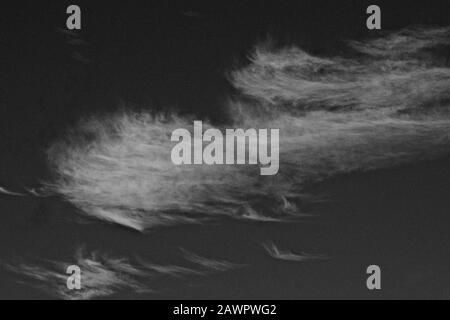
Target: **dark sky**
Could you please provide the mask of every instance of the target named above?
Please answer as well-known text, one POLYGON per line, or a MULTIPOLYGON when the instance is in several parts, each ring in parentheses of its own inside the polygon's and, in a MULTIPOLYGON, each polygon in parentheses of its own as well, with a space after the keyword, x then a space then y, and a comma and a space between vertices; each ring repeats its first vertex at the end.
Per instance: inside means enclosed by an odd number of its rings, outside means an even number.
MULTIPOLYGON (((270 37, 280 44, 297 44, 309 52, 330 54, 344 50, 343 40, 376 36, 380 31, 368 31, 365 25, 367 5, 378 4, 382 10, 382 28, 387 31, 414 25, 450 25, 449 0, 407 1, 366 1, 360 0, 330 1, 307 0, 285 1, 209 1, 188 3, 184 1, 1 1, 0 11, 0 185, 18 186, 36 183, 46 175, 45 148, 71 124, 84 117, 101 112, 116 110, 125 102, 129 108, 167 110, 171 108, 220 121, 226 121, 221 105, 233 91, 225 76, 227 71, 247 63, 249 54, 255 44, 270 37), (66 6, 76 4, 82 8, 82 30, 73 36, 65 32, 66 6)), ((447 160, 408 167, 379 176, 357 176, 361 184, 344 181, 336 191, 341 199, 361 199, 331 210, 344 216, 350 215, 353 222, 332 220, 317 226, 286 227, 280 232, 286 237, 304 232, 300 239, 306 244, 338 253, 340 258, 326 266, 305 267, 300 278, 292 282, 293 265, 287 273, 273 265, 262 265, 260 269, 242 272, 232 279, 217 277, 203 287, 194 289, 184 286, 176 293, 182 298, 260 297, 264 298, 317 297, 370 297, 362 285, 363 278, 357 269, 361 263, 370 263, 375 259, 390 264, 387 273, 389 279, 402 279, 405 268, 413 263, 412 274, 432 281, 421 286, 399 287, 393 285, 384 297, 438 296, 447 289, 439 282, 433 286, 439 272, 448 280, 448 257, 442 264, 440 259, 449 249, 440 244, 448 243, 448 203, 445 199, 448 182, 448 164, 447 160), (436 220, 427 219, 418 208, 433 208, 436 220), (351 213, 367 211, 367 215, 355 220, 351 213), (391 214, 397 214, 388 225, 384 219, 391 214), (400 198, 394 192, 400 189, 407 190, 400 198), (374 218, 371 225, 366 224, 366 217, 374 218), (270 271, 273 276, 272 280, 265 277, 270 271), (427 273, 433 264, 438 267, 427 273), (423 184, 430 186, 424 193, 423 184)), ((64 250, 57 246, 56 238, 70 246, 82 240, 102 248, 116 248, 126 253, 130 246, 146 251, 141 236, 124 230, 112 231, 104 224, 71 227, 70 231, 56 228, 50 238, 45 237, 49 230, 21 225, 43 206, 38 202, 14 202, 4 199, 0 203, 0 214, 8 213, 8 221, 0 224, 0 257, 24 252, 57 256, 64 250), (125 242, 118 243, 120 236, 125 242)), ((189 240, 201 245, 215 234, 237 232, 236 243, 222 249, 245 243, 247 231, 226 226, 222 228, 202 229, 176 227, 151 234, 147 243, 154 251, 159 249, 151 240, 160 241, 175 247, 190 237, 188 232, 194 230, 198 238, 189 240)), ((25 293, 10 282, 0 294, 0 298, 10 293, 15 297, 23 297, 25 293)), ((45 203, 55 211, 53 219, 68 207, 45 203)), ((255 238, 262 237, 267 230, 254 228, 255 238)), ((255 253, 253 258, 256 265, 265 259, 255 253)), ((328 187, 335 188, 333 180, 328 187)))
MULTIPOLYGON (((330 53, 330 49, 339 50, 344 39, 370 36, 378 33, 365 29, 366 7, 373 2, 366 1, 298 1, 207 1, 203 2, 149 1, 114 2, 110 1, 77 1, 82 10, 82 31, 77 33, 86 45, 67 44, 71 37, 57 30, 65 27, 67 1, 9 1, 1 3, 1 18, 0 54, 2 63, 0 100, 9 106, 5 112, 23 112, 32 116, 41 108, 58 109, 66 117, 72 117, 73 113, 114 108, 123 100, 141 107, 151 106, 159 108, 169 107, 198 112, 220 120, 220 103, 230 88, 223 74, 238 64, 243 64, 255 43, 270 37, 281 43, 297 43, 308 51, 330 53), (77 53, 90 62, 84 63, 71 57, 77 53)), ((450 20, 446 1, 421 2, 417 1, 376 1, 382 7, 382 24, 384 31, 417 24, 448 24, 450 20)), ((60 117, 60 113, 50 112, 60 117)))

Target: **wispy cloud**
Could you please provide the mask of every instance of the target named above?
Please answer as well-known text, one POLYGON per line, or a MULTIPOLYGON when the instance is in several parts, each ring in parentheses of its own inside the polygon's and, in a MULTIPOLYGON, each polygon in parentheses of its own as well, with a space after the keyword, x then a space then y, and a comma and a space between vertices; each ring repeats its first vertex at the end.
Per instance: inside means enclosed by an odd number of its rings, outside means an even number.
POLYGON ((27 280, 26 283, 42 290, 48 294, 64 299, 90 299, 103 297, 112 295, 123 290, 129 290, 133 292, 150 292, 148 284, 142 280, 148 275, 148 271, 141 267, 133 265, 129 260, 111 257, 94 252, 88 255, 84 250, 80 249, 75 256, 74 263, 43 260, 27 260, 19 259, 14 263, 8 263, 3 266, 8 270, 27 280), (77 265, 82 271, 81 286, 81 290, 69 290, 67 287, 67 280, 69 276, 65 273, 68 266, 77 265))
POLYGON ((2 194, 12 196, 25 196, 25 194, 20 193, 11 191, 6 189, 2 187, 0 187, 0 194, 2 194))
MULTIPOLYGON (((201 223, 224 216, 255 221, 287 219, 291 213, 298 213, 297 204, 305 200, 303 189, 311 182, 316 182, 338 174, 359 170, 368 170, 398 165, 403 163, 441 156, 450 152, 450 68, 439 54, 439 47, 448 45, 449 28, 409 29, 364 42, 349 42, 350 55, 321 57, 312 55, 297 47, 273 48, 263 45, 256 47, 249 66, 231 73, 231 82, 242 94, 227 104, 234 119, 232 126, 243 128, 280 128, 280 172, 274 177, 261 177, 254 166, 212 165, 174 166, 169 155, 173 146, 170 140, 171 132, 178 128, 192 128, 192 119, 173 115, 165 117, 141 113, 126 112, 84 121, 67 139, 54 144, 48 153, 51 166, 57 177, 50 185, 56 193, 61 194, 85 214, 142 231, 154 226, 181 223, 201 223)), ((204 123, 205 129, 212 126, 204 123)))
POLYGON ((448 27, 426 28, 418 27, 400 30, 387 35, 386 37, 364 42, 356 41, 351 41, 349 45, 356 50, 370 56, 400 60, 404 60, 405 55, 409 57, 419 55, 425 53, 425 51, 438 46, 450 45, 450 28, 448 27))
POLYGON ((450 44, 450 28, 438 29, 408 29, 390 34, 385 37, 363 42, 350 42, 349 46, 353 49, 352 57, 330 56, 314 56, 297 47, 287 47, 276 49, 264 44, 256 47, 252 57, 252 62, 248 67, 231 73, 232 82, 242 93, 259 101, 258 110, 265 108, 267 112, 280 113, 280 107, 291 114, 295 111, 310 110, 363 110, 384 109, 385 114, 402 109, 412 110, 418 108, 428 108, 439 107, 438 101, 450 98, 450 94, 447 89, 450 81, 450 70, 443 60, 429 50, 450 44))
POLYGON ((264 222, 282 222, 287 220, 284 218, 277 218, 269 216, 263 215, 261 214, 251 207, 247 206, 243 206, 237 214, 237 218, 242 218, 240 219, 246 220, 264 222))
POLYGON ((181 249, 185 259, 206 269, 210 271, 216 271, 221 272, 241 268, 245 266, 241 264, 238 264, 223 260, 218 260, 204 257, 193 253, 184 249, 181 249))
POLYGON ((18 196, 23 197, 27 196, 40 197, 48 197, 54 195, 54 192, 44 187, 30 188, 23 188, 22 192, 16 191, 12 191, 6 188, 2 187, 0 187, 0 194, 2 194, 12 196, 18 196))
POLYGON ((168 280, 168 277, 175 278, 194 276, 202 276, 213 273, 229 271, 242 266, 222 260, 208 259, 187 251, 183 250, 183 256, 192 266, 185 266, 169 264, 165 265, 152 263, 138 257, 133 259, 122 257, 116 257, 97 251, 89 252, 82 246, 76 252, 72 261, 56 261, 52 260, 16 258, 9 261, 0 263, 3 268, 17 275, 18 281, 37 288, 53 296, 63 299, 80 300, 101 298, 116 295, 122 292, 139 294, 150 293, 157 294, 160 289, 154 283, 157 278, 168 280), (81 290, 69 290, 66 285, 69 275, 65 272, 70 265, 77 265, 81 271, 81 290))
POLYGON ((271 257, 279 260, 292 261, 301 262, 313 260, 319 260, 330 259, 328 256, 319 254, 308 254, 304 253, 298 254, 292 252, 288 250, 283 250, 279 248, 273 243, 266 243, 262 245, 266 251, 271 257))
POLYGON ((50 190, 48 188, 42 187, 39 187, 35 188, 26 188, 24 189, 28 194, 33 196, 36 197, 49 197, 54 195, 54 193, 50 190))

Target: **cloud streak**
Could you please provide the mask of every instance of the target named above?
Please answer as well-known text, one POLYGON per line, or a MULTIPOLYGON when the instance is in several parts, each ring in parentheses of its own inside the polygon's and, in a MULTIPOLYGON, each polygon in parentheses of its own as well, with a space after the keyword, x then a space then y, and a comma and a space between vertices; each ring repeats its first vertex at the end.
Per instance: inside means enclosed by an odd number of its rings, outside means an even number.
POLYGON ((193 253, 184 249, 181 249, 186 260, 198 265, 207 270, 218 272, 222 272, 240 268, 244 267, 244 265, 232 263, 228 261, 222 260, 217 260, 204 257, 193 253))
MULTIPOLYGON (((243 128, 280 128, 280 172, 274 177, 260 177, 255 166, 217 165, 174 166, 169 154, 173 145, 170 141, 171 132, 178 128, 192 128, 192 119, 178 116, 153 116, 148 113, 125 112, 85 121, 65 139, 53 145, 49 152, 49 162, 56 177, 48 186, 69 201, 87 215, 142 231, 155 226, 182 223, 203 223, 223 217, 270 222, 289 219, 296 214, 301 217, 297 204, 306 198, 303 190, 309 183, 319 181, 338 174, 389 167, 409 162, 440 157, 450 152, 450 92, 450 68, 438 51, 449 44, 449 28, 425 29, 416 28, 396 32, 379 39, 349 43, 350 53, 345 56, 316 57, 297 47, 271 48, 266 45, 257 46, 248 67, 230 73, 231 82, 240 93, 226 105, 233 116, 233 126, 243 128)), ((203 121, 205 129, 212 126, 203 121)))
POLYGON ((195 265, 190 267, 184 266, 154 264, 139 258, 131 259, 123 257, 116 257, 97 251, 89 252, 82 247, 76 251, 72 262, 36 259, 13 259, 9 262, 1 263, 2 267, 8 271, 17 275, 18 279, 24 279, 26 284, 37 288, 51 295, 62 299, 75 300, 85 300, 102 298, 116 295, 122 292, 141 294, 157 293, 159 289, 155 288, 154 281, 160 277, 168 281, 168 277, 177 278, 191 276, 201 276, 212 273, 229 271, 238 267, 238 265, 222 260, 215 260, 206 258, 184 250, 183 255, 186 261, 195 265), (65 273, 69 265, 77 265, 81 271, 81 290, 69 290, 66 285, 69 275, 65 273))
POLYGON ((321 260, 330 259, 327 255, 314 254, 305 254, 307 253, 297 254, 292 252, 288 250, 283 250, 278 247, 273 243, 264 243, 263 246, 267 253, 273 258, 279 260, 287 261, 302 262, 314 260, 321 260))
POLYGON ((2 187, 0 187, 0 194, 2 194, 10 196, 25 196, 25 194, 20 193, 11 191, 6 189, 2 187))

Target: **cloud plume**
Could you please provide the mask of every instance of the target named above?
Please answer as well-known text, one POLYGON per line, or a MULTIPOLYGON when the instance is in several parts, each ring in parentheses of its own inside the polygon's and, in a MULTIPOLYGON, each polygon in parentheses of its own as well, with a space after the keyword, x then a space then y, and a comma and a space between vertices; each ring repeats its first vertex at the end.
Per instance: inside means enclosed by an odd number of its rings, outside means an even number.
POLYGON ((280 128, 280 172, 274 177, 260 177, 255 166, 219 165, 173 165, 170 156, 171 147, 170 134, 176 128, 192 128, 193 119, 174 116, 153 116, 149 113, 137 113, 125 112, 84 121, 69 137, 55 144, 48 152, 55 178, 49 185, 51 189, 63 196, 87 215, 142 231, 154 226, 181 223, 202 223, 225 216, 258 220, 279 221, 300 214, 297 205, 304 195, 303 190, 310 182, 316 182, 338 174, 354 171, 375 169, 442 156, 450 153, 450 69, 442 54, 449 44, 449 28, 422 29, 416 28, 396 32, 377 39, 349 43, 349 52, 342 56, 314 56, 297 47, 271 48, 264 44, 256 47, 249 65, 244 68, 231 72, 230 80, 239 93, 226 105, 233 116, 233 126, 243 128, 280 128))
POLYGON ((237 268, 237 265, 227 261, 209 259, 187 251, 183 251, 183 257, 190 266, 185 266, 169 264, 165 265, 152 263, 139 258, 116 257, 99 251, 87 251, 84 247, 80 247, 76 252, 72 260, 64 261, 16 258, 0 264, 3 268, 12 273, 16 274, 18 280, 24 279, 26 284, 37 288, 51 295, 62 299, 77 300, 95 299, 113 296, 123 292, 130 292, 134 294, 156 294, 160 291, 153 282, 158 278, 168 279, 168 277, 177 278, 191 276, 201 276, 213 273, 228 271, 237 268), (66 274, 66 270, 71 264, 79 267, 81 271, 81 290, 68 290, 67 285, 67 280, 70 275, 66 274))
POLYGON ((315 260, 320 260, 329 259, 329 257, 325 255, 315 254, 305 254, 307 253, 297 254, 292 252, 288 250, 283 250, 278 247, 273 243, 264 243, 263 246, 267 253, 273 258, 279 260, 290 261, 301 262, 315 260))

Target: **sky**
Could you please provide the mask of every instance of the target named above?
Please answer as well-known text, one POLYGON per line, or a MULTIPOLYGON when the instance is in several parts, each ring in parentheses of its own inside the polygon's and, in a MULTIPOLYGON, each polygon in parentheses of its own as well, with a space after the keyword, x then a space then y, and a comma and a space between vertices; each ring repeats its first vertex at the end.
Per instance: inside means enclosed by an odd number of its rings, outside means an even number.
POLYGON ((248 298, 296 299, 303 298, 448 298, 448 219, 450 173, 448 169, 448 28, 450 20, 448 1, 376 1, 382 9, 382 31, 369 31, 365 25, 368 1, 298 1, 213 1, 191 3, 171 1, 136 1, 130 2, 78 1, 82 14, 82 30, 74 32, 65 29, 67 1, 10 1, 0 4, 0 115, 0 186, 4 191, 0 196, 0 298, 248 298), (258 187, 262 182, 244 169, 186 171, 183 179, 167 165, 150 161, 159 155, 147 151, 148 136, 158 140, 177 125, 188 125, 191 117, 203 120, 212 126, 247 125, 277 126, 286 131, 283 142, 290 152, 281 158, 280 175, 267 187, 258 187), (78 295, 66 292, 64 266, 78 263, 85 271, 89 286, 78 295), (367 265, 379 264, 383 271, 383 291, 370 293, 365 286, 367 265), (91 152, 126 166, 132 162, 143 168, 150 165, 160 176, 104 165, 91 152), (293 221, 277 221, 279 212, 301 214, 293 221), (380 45, 393 48, 378 56, 376 39, 388 39, 380 45), (140 155, 138 161, 122 151, 124 146, 140 155), (279 67, 292 60, 293 73, 279 67), (309 76, 304 69, 322 70, 322 74, 309 76), (117 183, 116 178, 130 182, 126 188, 117 183), (167 184, 167 177, 179 183, 173 188, 167 184), (173 114, 179 115, 180 122, 169 122, 173 114), (422 30, 443 30, 444 37, 434 32, 422 30), (267 81, 267 72, 278 76, 267 81), (157 209, 168 212, 147 215, 157 209), (112 125, 120 128, 111 134, 112 125))

